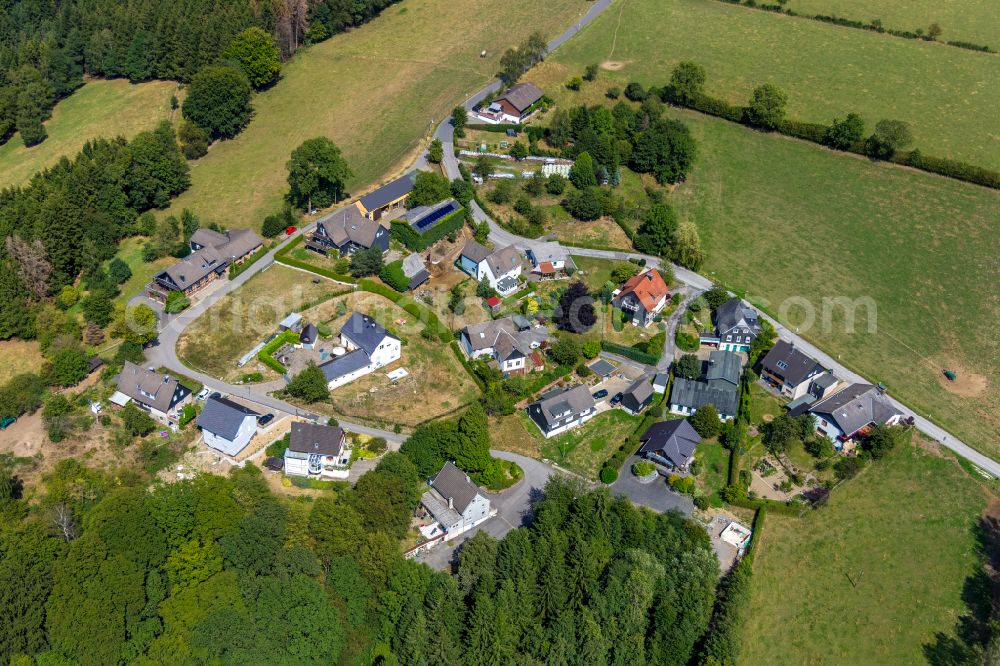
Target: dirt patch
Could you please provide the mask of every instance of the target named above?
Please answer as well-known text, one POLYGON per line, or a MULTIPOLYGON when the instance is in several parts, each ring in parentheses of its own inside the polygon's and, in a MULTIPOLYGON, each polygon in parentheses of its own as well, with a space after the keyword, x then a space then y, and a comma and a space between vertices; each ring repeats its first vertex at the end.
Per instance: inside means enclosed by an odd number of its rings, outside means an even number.
POLYGON ((985 376, 970 372, 958 365, 952 364, 946 367, 957 374, 956 380, 950 380, 945 376, 943 371, 936 371, 938 382, 944 390, 965 398, 974 398, 984 394, 988 386, 988 382, 985 376))
POLYGON ((772 422, 775 418, 774 415, 770 414, 763 414, 762 416, 762 420, 766 423, 772 422))
POLYGON ((610 71, 619 71, 624 68, 627 63, 623 61, 608 60, 601 63, 600 68, 610 71))

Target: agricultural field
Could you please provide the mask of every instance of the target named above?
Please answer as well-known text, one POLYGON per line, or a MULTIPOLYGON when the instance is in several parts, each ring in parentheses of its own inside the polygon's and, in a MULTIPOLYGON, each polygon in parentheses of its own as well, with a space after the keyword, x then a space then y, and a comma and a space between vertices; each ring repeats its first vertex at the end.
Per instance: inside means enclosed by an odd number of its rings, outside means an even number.
POLYGON ((0 147, 0 188, 25 183, 37 172, 56 163, 63 156, 73 157, 87 141, 99 137, 113 138, 120 135, 130 138, 142 131, 151 129, 160 121, 180 114, 170 111, 170 98, 174 95, 181 96, 178 85, 170 81, 155 81, 133 85, 124 79, 90 81, 73 94, 56 105, 51 119, 44 124, 49 136, 43 143, 26 149, 17 133, 8 142, 0 147))
POLYGON ((257 275, 208 309, 189 326, 179 338, 177 348, 179 358, 189 367, 222 379, 237 380, 242 374, 259 370, 253 362, 241 369, 236 368, 236 361, 256 345, 274 333, 279 322, 291 312, 302 312, 307 305, 336 292, 344 291, 342 287, 325 280, 315 285, 307 273, 275 264, 257 275))
POLYGON ((18 374, 29 372, 38 373, 42 366, 44 359, 40 351, 38 342, 33 340, 29 341, 11 339, 0 341, 0 384, 7 382, 10 378, 18 374))
POLYGON ((931 0, 915 0, 882 2, 875 5, 857 0, 789 0, 784 6, 800 14, 813 15, 827 15, 868 22, 878 18, 886 28, 915 31, 920 27, 926 32, 930 24, 936 22, 943 29, 938 41, 963 41, 986 45, 996 50, 1000 48, 1000 17, 997 13, 995 4, 987 0, 966 0, 960 3, 948 3, 931 0))
POLYGON ((743 662, 750 664, 790 663, 803 664, 912 664, 925 662, 924 647, 934 643, 938 632, 952 637, 959 616, 969 612, 962 600, 967 581, 978 566, 978 543, 973 530, 991 498, 958 465, 952 456, 916 439, 834 491, 827 506, 798 518, 768 513, 754 563, 752 598, 743 635, 743 662))
POLYGON ((552 37, 590 7, 584 0, 547 0, 542 11, 537 1, 520 0, 504 3, 483 3, 476 0, 456 0, 444 3, 433 0, 404 0, 364 26, 302 50, 284 67, 280 82, 254 98, 255 117, 245 131, 234 139, 218 144, 192 167, 192 187, 165 214, 178 213, 187 206, 205 219, 230 227, 258 227, 264 216, 278 209, 287 186, 285 165, 292 150, 305 139, 323 135, 332 139, 343 151, 355 175, 348 184, 355 195, 389 177, 413 158, 424 140, 460 99, 484 85, 497 72, 502 51, 523 41, 533 30, 552 37), (442 30, 461 38, 442 39, 442 30))
MULTIPOLYGON (((883 117, 911 122, 916 146, 928 154, 957 159, 1000 170, 1000 116, 994 112, 1000 104, 1000 88, 993 84, 1000 73, 1000 60, 997 56, 758 11, 713 0, 630 0, 604 13, 527 77, 563 103, 581 95, 564 91, 563 84, 590 64, 604 64, 598 82, 583 87, 604 90, 611 84, 621 87, 633 79, 647 85, 665 85, 674 65, 683 60, 694 60, 706 68, 708 79, 705 91, 734 103, 745 103, 755 85, 767 82, 779 85, 789 94, 788 113, 791 118, 825 123, 854 111, 865 117, 869 130, 883 117)), ((869 8, 863 19, 878 11, 869 8)))

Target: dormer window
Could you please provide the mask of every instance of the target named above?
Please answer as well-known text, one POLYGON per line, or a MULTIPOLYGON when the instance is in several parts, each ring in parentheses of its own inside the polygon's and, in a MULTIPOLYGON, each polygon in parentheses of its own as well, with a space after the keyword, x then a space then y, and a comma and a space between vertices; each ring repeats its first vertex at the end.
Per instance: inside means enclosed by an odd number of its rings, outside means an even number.
POLYGON ((782 361, 778 361, 776 364, 777 368, 783 370, 787 368, 788 367, 786 362, 782 361))

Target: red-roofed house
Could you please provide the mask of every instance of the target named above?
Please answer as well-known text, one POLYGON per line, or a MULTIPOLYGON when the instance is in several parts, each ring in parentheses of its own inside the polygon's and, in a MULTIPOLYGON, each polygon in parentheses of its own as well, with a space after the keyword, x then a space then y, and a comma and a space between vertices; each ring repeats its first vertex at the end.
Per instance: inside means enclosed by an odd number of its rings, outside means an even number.
POLYGON ((645 327, 652 323, 654 317, 662 311, 666 304, 669 296, 669 289, 657 270, 650 269, 627 280, 613 300, 613 305, 619 308, 627 315, 631 316, 633 325, 645 327))
POLYGON ((498 311, 501 305, 502 301, 498 296, 492 296, 486 299, 486 303, 491 310, 491 311, 496 312, 498 311))

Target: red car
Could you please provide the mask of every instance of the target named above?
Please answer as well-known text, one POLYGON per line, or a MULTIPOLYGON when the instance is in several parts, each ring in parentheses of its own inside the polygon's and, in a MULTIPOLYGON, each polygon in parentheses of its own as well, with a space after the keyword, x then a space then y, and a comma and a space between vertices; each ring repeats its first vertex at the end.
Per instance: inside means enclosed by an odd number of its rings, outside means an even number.
POLYGON ((289 236, 293 234, 297 231, 297 227, 295 226, 288 226, 286 230, 286 235, 290 235, 289 236))

